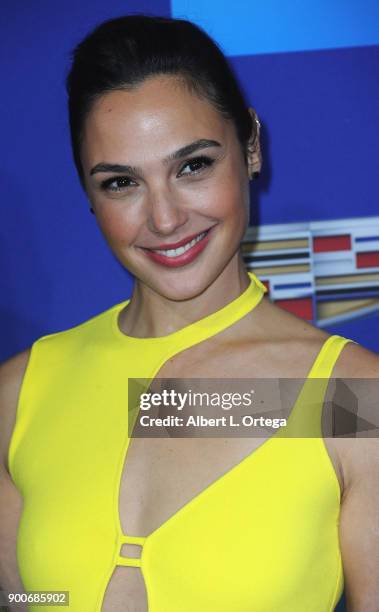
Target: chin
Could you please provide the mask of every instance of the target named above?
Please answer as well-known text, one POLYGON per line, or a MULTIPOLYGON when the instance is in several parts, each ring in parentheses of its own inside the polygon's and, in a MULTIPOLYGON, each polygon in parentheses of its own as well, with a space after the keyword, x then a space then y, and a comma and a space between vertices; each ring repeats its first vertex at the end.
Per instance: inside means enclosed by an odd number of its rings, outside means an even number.
POLYGON ((175 275, 175 278, 167 279, 167 277, 158 282, 153 278, 151 282, 147 283, 151 289, 155 291, 165 298, 174 301, 185 301, 195 298, 204 292, 212 282, 213 277, 210 271, 204 274, 198 273, 183 274, 181 279, 179 275, 175 275))

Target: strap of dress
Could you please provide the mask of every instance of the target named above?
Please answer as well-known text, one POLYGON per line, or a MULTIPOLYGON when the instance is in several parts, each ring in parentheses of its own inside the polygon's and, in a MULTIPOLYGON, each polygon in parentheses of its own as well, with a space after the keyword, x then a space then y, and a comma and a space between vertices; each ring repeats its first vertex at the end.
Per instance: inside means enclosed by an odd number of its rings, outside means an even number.
POLYGON ((353 340, 339 335, 332 335, 326 340, 318 354, 316 359, 309 373, 308 378, 330 378, 332 374, 334 366, 343 348, 348 342, 352 342, 357 343, 353 340))
POLYGON ((352 340, 338 335, 333 335, 328 337, 322 346, 301 389, 296 401, 288 418, 287 425, 280 434, 279 437, 321 437, 321 420, 325 397, 331 375, 335 364, 344 346, 349 342, 356 342, 352 340))

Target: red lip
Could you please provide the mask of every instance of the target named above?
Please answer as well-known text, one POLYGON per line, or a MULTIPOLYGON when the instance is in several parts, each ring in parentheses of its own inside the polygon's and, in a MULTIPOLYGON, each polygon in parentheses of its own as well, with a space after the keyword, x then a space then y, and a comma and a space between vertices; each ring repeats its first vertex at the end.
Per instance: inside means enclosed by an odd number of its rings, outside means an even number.
POLYGON ((207 246, 208 242, 212 239, 214 229, 214 225, 208 232, 189 249, 180 255, 174 257, 170 257, 149 249, 144 248, 142 250, 145 255, 154 262, 164 266, 167 268, 175 268, 184 266, 193 262, 207 246))
POLYGON ((162 250, 175 249, 180 247, 181 246, 186 244, 195 238, 200 234, 209 230, 211 228, 207 228, 207 229, 201 231, 187 237, 175 243, 162 244, 152 247, 141 247, 143 248, 147 248, 150 250, 154 249, 162 250))

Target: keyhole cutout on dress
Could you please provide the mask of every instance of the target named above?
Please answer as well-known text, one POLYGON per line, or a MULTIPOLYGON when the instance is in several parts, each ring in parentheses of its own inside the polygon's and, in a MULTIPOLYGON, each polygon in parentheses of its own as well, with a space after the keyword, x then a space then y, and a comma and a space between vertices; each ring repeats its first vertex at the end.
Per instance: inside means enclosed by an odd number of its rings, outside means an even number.
MULTIPOLYGON (((117 565, 114 569, 108 582, 101 607, 100 612, 148 612, 148 604, 146 586, 140 567, 125 567, 117 565)), ((132 558, 132 554, 128 551, 129 558, 132 558)))

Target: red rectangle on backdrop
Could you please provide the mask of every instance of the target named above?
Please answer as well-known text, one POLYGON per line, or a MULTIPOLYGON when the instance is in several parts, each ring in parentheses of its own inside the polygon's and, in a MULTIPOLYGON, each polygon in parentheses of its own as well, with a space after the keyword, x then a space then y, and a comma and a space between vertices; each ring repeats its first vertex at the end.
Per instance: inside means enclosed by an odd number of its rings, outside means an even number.
POLYGON ((356 264, 357 268, 372 267, 379 267, 379 252, 372 251, 370 252, 361 252, 356 254, 356 264))
POLYGON ((313 238, 313 248, 314 252, 324 252, 346 250, 351 250, 351 235, 344 235, 332 236, 328 236, 321 236, 313 238))
POLYGON ((297 316, 307 320, 313 320, 313 305, 312 298, 298 298, 296 299, 290 299, 276 300, 275 304, 297 316))

